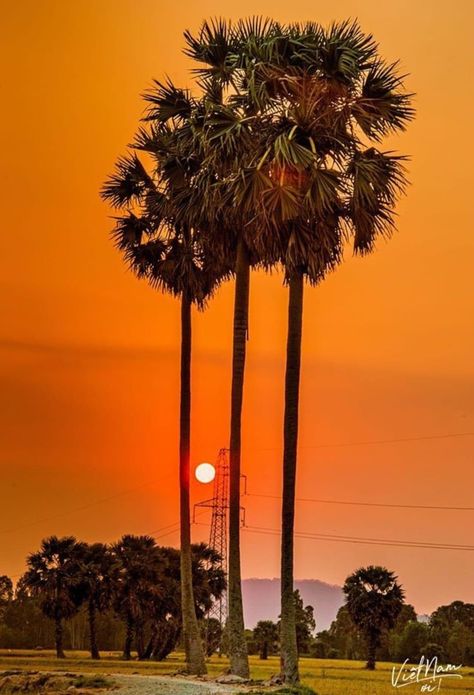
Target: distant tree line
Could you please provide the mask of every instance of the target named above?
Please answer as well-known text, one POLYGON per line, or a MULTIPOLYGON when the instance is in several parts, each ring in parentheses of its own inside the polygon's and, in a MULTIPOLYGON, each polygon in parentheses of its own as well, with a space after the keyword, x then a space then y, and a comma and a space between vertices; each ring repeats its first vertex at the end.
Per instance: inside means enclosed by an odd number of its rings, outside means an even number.
MULTIPOLYGON (((456 601, 450 604, 439 607, 426 622, 419 622, 412 606, 405 604, 393 628, 385 634, 377 651, 377 660, 402 662, 407 659, 415 664, 423 656, 430 658, 437 656, 441 663, 446 662, 474 666, 474 604, 456 601)), ((366 645, 362 634, 353 623, 349 615, 346 605, 339 609, 336 619, 327 630, 318 633, 311 647, 311 655, 315 657, 342 659, 363 659, 366 655, 366 645)))
MULTIPOLYGON (((88 648, 93 659, 100 658, 99 649, 114 650, 121 648, 125 659, 130 659, 134 648, 139 659, 163 659, 177 647, 182 631, 180 579, 180 552, 174 548, 158 546, 151 536, 124 535, 118 542, 108 545, 100 543, 88 544, 71 537, 51 537, 43 540, 40 550, 27 557, 27 570, 15 587, 9 577, 0 577, 0 648, 18 648, 55 647, 58 658, 64 658, 64 648, 88 648)), ((225 589, 226 579, 217 553, 205 544, 192 545, 192 573, 196 614, 201 621, 225 589)))
MULTIPOLYGON (((15 587, 10 578, 0 575, 0 648, 34 649, 55 647, 59 658, 63 657, 65 649, 89 649, 93 659, 101 658, 99 651, 122 651, 123 658, 131 659, 133 649, 139 659, 162 660, 181 644, 182 636, 180 593, 180 558, 178 549, 160 546, 149 536, 126 535, 112 545, 82 543, 72 537, 58 538, 54 536, 43 541, 40 550, 27 558, 27 570, 15 587)), ((313 606, 305 606, 298 589, 294 595, 298 655, 311 657, 356 660, 367 659, 367 668, 374 668, 377 660, 399 662, 418 662, 421 656, 429 658, 437 656, 440 662, 474 666, 474 604, 457 601, 438 608, 424 623, 418 620, 413 606, 405 603, 403 590, 393 573, 382 567, 372 566, 355 571, 345 582, 346 603, 339 610, 329 629, 317 633, 313 606)), ((202 642, 209 657, 217 650, 228 652, 228 637, 217 620, 207 617, 208 611, 226 588, 226 578, 220 566, 220 557, 205 544, 192 545, 192 573, 196 612, 200 625, 202 642)), ((248 652, 265 659, 280 652, 280 621, 262 620, 251 630, 245 630, 248 652)))
MULTIPOLYGON (((313 606, 304 607, 299 592, 295 592, 296 627, 298 638, 298 651, 300 656, 350 660, 367 660, 367 668, 374 668, 376 660, 417 663, 423 655, 430 659, 437 656, 440 662, 474 666, 474 604, 457 601, 438 608, 425 622, 419 621, 413 606, 405 603, 402 589, 392 573, 381 567, 361 568, 347 579, 345 585, 346 603, 339 610, 329 629, 316 633, 313 606)), ((259 655, 262 660, 279 653, 279 623, 267 620, 259 622, 253 631, 247 630, 248 653, 259 655)))

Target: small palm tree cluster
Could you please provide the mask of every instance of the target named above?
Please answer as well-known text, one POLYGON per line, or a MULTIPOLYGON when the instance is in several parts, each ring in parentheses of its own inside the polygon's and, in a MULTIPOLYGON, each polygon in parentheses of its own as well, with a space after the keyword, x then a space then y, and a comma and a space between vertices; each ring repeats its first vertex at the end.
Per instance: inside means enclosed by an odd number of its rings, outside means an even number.
POLYGON ((298 681, 297 648, 293 596, 293 542, 302 326, 304 284, 316 285, 342 261, 344 248, 351 243, 355 254, 371 253, 378 238, 390 237, 394 227, 394 204, 405 187, 404 157, 380 148, 385 137, 403 130, 412 117, 411 95, 404 91, 397 65, 382 61, 377 43, 354 22, 344 22, 325 28, 311 22, 284 25, 269 19, 254 18, 233 24, 222 20, 204 23, 197 35, 185 31, 186 53, 195 63, 196 95, 167 82, 157 82, 145 95, 147 113, 128 154, 120 159, 101 193, 120 213, 112 237, 132 270, 152 285, 181 298, 181 363, 180 464, 183 619, 188 667, 194 673, 204 673, 205 667, 193 605, 190 580, 189 487, 191 325, 191 304, 202 309, 222 281, 235 277, 230 424, 229 606, 228 629, 231 672, 247 678, 249 671, 244 632, 240 568, 240 514, 241 426, 249 305, 250 269, 280 269, 289 291, 287 354, 285 393, 281 567, 281 654, 284 679, 291 684, 298 681))
MULTIPOLYGON (((112 609, 125 626, 126 632, 123 657, 130 660, 133 644, 140 659, 161 659, 174 649, 179 640, 182 628, 180 590, 180 553, 176 549, 158 546, 153 538, 146 536, 125 535, 117 542, 110 545, 99 543, 89 544, 78 541, 73 537, 51 537, 43 540, 40 550, 27 557, 27 570, 17 585, 17 593, 37 597, 45 615, 54 621, 57 658, 64 658, 63 639, 64 621, 72 617, 81 609, 87 610, 91 658, 100 659, 96 626, 97 613, 112 609)), ((226 588, 226 582, 219 557, 214 550, 204 544, 191 546, 191 578, 193 589, 195 613, 201 620, 226 588)))

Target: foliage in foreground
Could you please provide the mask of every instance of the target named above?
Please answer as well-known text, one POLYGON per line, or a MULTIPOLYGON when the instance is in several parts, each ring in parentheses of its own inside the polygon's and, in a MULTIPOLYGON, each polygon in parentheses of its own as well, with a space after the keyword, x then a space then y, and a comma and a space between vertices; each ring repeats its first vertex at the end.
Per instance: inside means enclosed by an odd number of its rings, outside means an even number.
POLYGON ((0 674, 0 693, 49 693, 54 694, 71 691, 73 689, 78 689, 85 695, 90 691, 99 690, 108 690, 115 687, 114 681, 99 674, 95 675, 79 674, 66 674, 40 673, 36 671, 6 671, 0 674))

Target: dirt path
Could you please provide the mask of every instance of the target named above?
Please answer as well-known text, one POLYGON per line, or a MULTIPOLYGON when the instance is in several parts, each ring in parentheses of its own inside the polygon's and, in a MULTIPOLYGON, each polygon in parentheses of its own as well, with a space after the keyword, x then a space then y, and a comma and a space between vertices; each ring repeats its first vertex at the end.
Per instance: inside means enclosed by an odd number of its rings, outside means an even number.
POLYGON ((242 687, 211 683, 191 681, 183 678, 141 675, 119 675, 111 674, 111 677, 120 687, 116 695, 234 695, 242 691, 242 687))

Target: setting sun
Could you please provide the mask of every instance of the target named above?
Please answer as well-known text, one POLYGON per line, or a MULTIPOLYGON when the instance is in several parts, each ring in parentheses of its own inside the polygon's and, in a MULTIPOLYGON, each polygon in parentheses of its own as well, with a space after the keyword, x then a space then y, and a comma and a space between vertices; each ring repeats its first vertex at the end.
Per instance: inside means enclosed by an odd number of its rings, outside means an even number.
POLYGON ((209 463, 205 462, 200 464, 196 467, 195 474, 196 479, 201 483, 206 484, 210 483, 214 480, 215 476, 215 467, 209 463))

